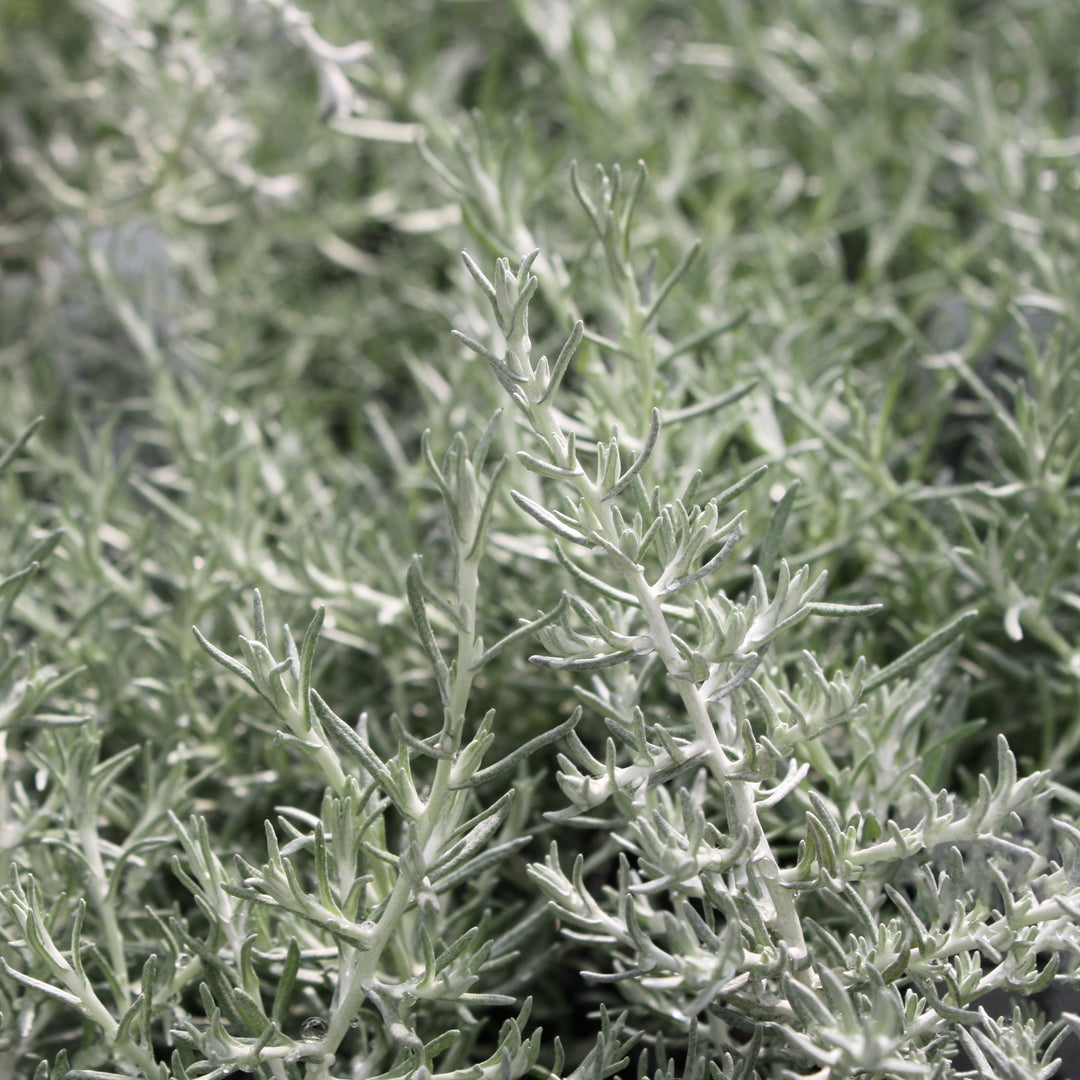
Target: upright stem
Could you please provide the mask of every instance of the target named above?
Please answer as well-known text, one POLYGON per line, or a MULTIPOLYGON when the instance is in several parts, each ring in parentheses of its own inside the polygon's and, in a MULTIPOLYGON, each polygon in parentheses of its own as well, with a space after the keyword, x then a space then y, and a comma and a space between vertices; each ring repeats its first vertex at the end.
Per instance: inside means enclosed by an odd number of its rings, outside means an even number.
POLYGON ((117 1004, 120 1009, 126 1010, 130 1003, 131 992, 122 935, 117 918, 116 906, 107 901, 109 882, 100 851, 100 845, 95 811, 84 814, 79 828, 80 842, 88 866, 87 891, 101 921, 109 961, 115 977, 120 999, 117 1004))
MULTIPOLYGON (((403 918, 413 898, 413 882, 403 873, 397 879, 372 936, 370 948, 355 953, 353 960, 343 972, 340 984, 343 988, 323 1039, 312 1049, 311 1056, 335 1053, 367 995, 366 987, 376 975, 383 953, 401 928, 403 918)), ((469 669, 476 638, 476 608, 479 589, 479 553, 470 559, 463 557, 468 544, 463 542, 457 552, 458 565, 457 584, 460 609, 468 613, 468 622, 458 637, 455 677, 445 709, 445 725, 455 752, 461 743, 468 701, 474 676, 469 669)), ((462 820, 467 806, 467 798, 450 790, 454 759, 439 759, 423 811, 413 824, 411 831, 421 851, 425 865, 430 864, 462 820)))

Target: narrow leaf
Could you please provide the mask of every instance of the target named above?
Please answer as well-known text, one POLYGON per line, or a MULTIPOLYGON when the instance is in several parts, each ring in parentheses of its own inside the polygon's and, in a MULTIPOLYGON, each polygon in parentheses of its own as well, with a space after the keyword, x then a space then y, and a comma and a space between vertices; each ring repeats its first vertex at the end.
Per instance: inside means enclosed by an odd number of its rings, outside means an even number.
POLYGON ((461 251, 462 259, 469 273, 484 292, 490 302, 494 307, 496 303, 496 295, 495 288, 477 264, 466 251, 461 251))
POLYGON ((262 696, 261 691, 248 668, 213 645, 204 637, 197 627, 193 626, 192 631, 198 643, 211 657, 228 670, 240 678, 262 696))
MULTIPOLYGON (((466 560, 471 561, 477 558, 486 539, 489 526, 495 503, 499 483, 508 465, 507 459, 503 458, 495 469, 490 480, 487 493, 477 522, 474 541, 466 555, 466 560)), ((474 460, 474 466, 480 467, 474 460)))
POLYGON ((971 622, 978 617, 979 612, 973 609, 963 613, 881 670, 869 677, 864 684, 863 690, 864 694, 908 673, 926 661, 942 652, 949 644, 963 634, 971 622))
MULTIPOLYGON (((665 364, 679 356, 698 348, 715 338, 738 327, 748 319, 750 312, 746 311, 724 322, 711 325, 688 336, 675 344, 671 351, 666 354, 663 360, 665 364)), ((756 383, 743 389, 729 392, 727 404, 734 399, 732 395, 740 396, 752 388, 756 383)), ((668 421, 674 419, 669 415, 668 421)))
POLYGON ((555 608, 550 612, 531 622, 526 623, 501 639, 489 648, 477 659, 470 664, 469 669, 471 671, 481 668, 510 645, 515 644, 525 638, 533 635, 539 630, 560 620, 565 613, 568 605, 568 594, 564 592, 555 608))
POLYGON ((0 476, 5 471, 27 443, 37 429, 44 422, 45 416, 38 416, 22 431, 0 456, 0 476))
POLYGON ((654 318, 663 302, 672 289, 688 270, 699 254, 701 247, 701 240, 696 238, 677 264, 662 284, 652 302, 642 318, 642 326, 647 326, 654 318))
POLYGON ((811 614, 830 617, 862 617, 877 614, 884 610, 884 604, 850 605, 822 602, 812 602, 806 606, 811 614))
POLYGON ((283 1023, 293 992, 300 963, 301 956, 299 947, 295 938, 291 938, 287 950, 281 973, 278 979, 271 1011, 271 1019, 279 1024, 283 1023))
POLYGON ((449 701, 450 679, 449 671, 442 653, 436 641, 427 613, 423 595, 423 580, 419 556, 414 556, 406 575, 407 596, 413 620, 420 638, 420 643, 432 666, 442 701, 444 705, 449 701))
POLYGON ((601 497, 605 500, 613 497, 621 492, 641 470, 653 453, 661 425, 661 417, 660 410, 654 407, 650 417, 650 426, 644 446, 635 460, 614 485, 601 497))
POLYGON ((452 330, 451 335, 459 340, 467 347, 478 355, 487 360, 494 366, 500 369, 505 368, 502 359, 489 349, 474 339, 460 331, 456 330, 452 330))
POLYGON ((559 387, 567 369, 578 349, 584 334, 583 322, 579 319, 574 325, 558 356, 554 369, 542 394, 536 403, 542 404, 549 400, 559 387))
POLYGON ((535 737, 516 749, 499 761, 477 773, 468 780, 453 786, 456 788, 475 787, 500 777, 516 767, 518 763, 525 760, 538 750, 567 736, 574 730, 582 715, 581 706, 577 706, 567 720, 546 732, 535 737))
POLYGON ((587 547, 591 544, 586 536, 565 525, 552 514, 516 490, 511 490, 511 496, 517 505, 546 528, 562 538, 587 547))
POLYGON ((378 780, 386 793, 396 800, 396 790, 387 767, 366 742, 330 708, 314 688, 311 692, 311 701, 316 713, 332 739, 356 756, 367 771, 378 780))
POLYGON ((796 479, 786 490, 769 521, 757 561, 757 566, 765 577, 771 576, 772 570, 779 552, 782 537, 800 482, 796 479))
POLYGON ((579 465, 575 468, 571 469, 564 468, 543 460, 523 450, 518 450, 517 456, 524 466, 531 471, 550 479, 559 480, 570 479, 584 474, 584 470, 579 465))

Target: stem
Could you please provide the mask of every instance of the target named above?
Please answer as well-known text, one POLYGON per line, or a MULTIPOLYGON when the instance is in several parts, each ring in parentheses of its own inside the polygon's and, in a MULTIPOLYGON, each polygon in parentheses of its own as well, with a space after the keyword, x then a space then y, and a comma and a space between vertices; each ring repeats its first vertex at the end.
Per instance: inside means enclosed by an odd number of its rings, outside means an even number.
POLYGON ((96 829, 96 813, 84 813, 79 830, 82 849, 87 861, 88 869, 87 891, 101 921, 110 963, 120 992, 121 1000, 116 1003, 121 1011, 126 1010, 130 1002, 130 986, 122 936, 117 919, 117 908, 106 901, 108 893, 108 880, 100 852, 99 838, 96 829))
MULTIPOLYGON (((376 976, 382 954, 399 933, 407 910, 413 899, 413 882, 403 873, 397 879, 374 932, 370 949, 354 953, 354 961, 343 971, 340 985, 344 989, 329 1021, 326 1036, 312 1048, 312 1055, 335 1053, 367 995, 366 985, 376 976)), ((458 551, 458 597, 462 608, 469 613, 469 622, 458 638, 454 681, 446 708, 444 724, 455 753, 461 745, 467 706, 474 676, 469 670, 476 637, 476 614, 479 589, 479 555, 467 560, 462 554, 471 545, 463 542, 458 551)), ((451 792, 450 788, 454 759, 439 759, 423 812, 414 824, 414 833, 427 865, 432 861, 463 818, 468 802, 466 793, 451 792)))
MULTIPOLYGON (((325 733, 318 729, 319 747, 313 751, 313 755, 337 796, 344 795, 347 785, 347 781, 338 757, 328 744, 325 733)), ((314 730, 306 733, 309 739, 314 730)))
POLYGON ((629 324, 629 349, 640 365, 634 372, 634 388, 639 390, 639 421, 642 431, 648 430, 656 389, 656 375, 657 371, 656 354, 653 344, 644 324, 645 309, 641 306, 639 288, 636 280, 623 282, 623 296, 629 324))

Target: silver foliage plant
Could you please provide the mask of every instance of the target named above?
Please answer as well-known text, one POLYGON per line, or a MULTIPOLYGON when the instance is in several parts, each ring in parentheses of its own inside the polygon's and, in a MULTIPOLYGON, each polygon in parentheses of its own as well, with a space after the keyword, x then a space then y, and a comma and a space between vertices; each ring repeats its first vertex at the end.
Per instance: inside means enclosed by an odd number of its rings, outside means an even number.
MULTIPOLYGON (((555 364, 533 359, 528 324, 532 253, 515 269, 501 259, 491 282, 467 256, 468 269, 487 296, 506 347, 501 355, 466 337, 465 343, 488 361, 533 435, 532 447, 516 451, 520 464, 563 490, 542 505, 514 490, 514 501, 551 535, 560 561, 593 597, 570 596, 561 620, 538 631, 547 652, 532 661, 591 677, 576 693, 609 730, 604 744, 590 748, 575 730, 566 737, 557 780, 570 805, 553 817, 593 831, 576 855, 552 849, 530 872, 571 936, 592 946, 606 967, 586 977, 618 985, 627 1000, 690 1031, 689 1073, 709 1067, 714 1076, 949 1076, 962 1052, 974 1076, 1051 1076, 1060 1064, 1054 1057, 1075 1017, 1044 1025, 1016 1010, 1010 1020, 994 1019, 981 1005, 990 993, 1033 996, 1076 972, 1079 834, 1073 824, 1046 815, 1047 776, 1018 777, 1015 756, 999 737, 996 778, 980 777, 972 800, 927 785, 951 707, 935 694, 951 663, 949 646, 972 616, 965 613, 883 671, 828 675, 806 651, 796 677, 769 662, 772 642, 808 615, 864 615, 873 610, 823 603, 824 579, 781 563, 772 583, 754 566, 752 586, 742 600, 729 599, 716 582, 739 537, 741 515, 720 513, 741 485, 697 506, 692 491, 677 499, 644 482, 650 455, 662 435, 662 413, 654 407, 649 430, 630 464, 624 464, 619 435, 587 444, 555 407, 553 398, 583 331, 579 322, 555 364), (609 838, 615 870, 599 889, 585 879, 586 854, 609 838), (672 704, 653 722, 644 698, 657 679, 670 687, 672 704)), ((617 273, 633 276, 617 247, 618 193, 593 217, 617 273)), ((644 294, 637 309, 649 320, 650 298, 644 294)))
MULTIPOLYGON (((422 448, 448 513, 453 582, 440 586, 415 557, 404 582, 408 606, 434 680, 438 723, 419 731, 396 716, 345 721, 312 685, 321 609, 298 644, 288 632, 275 652, 260 596, 239 659, 195 633, 204 650, 252 689, 278 721, 280 742, 318 767, 326 788, 319 812, 284 805, 266 826, 265 856, 254 861, 219 848, 206 817, 170 818, 182 852, 173 869, 204 920, 159 918, 160 948, 129 972, 122 924, 109 918, 123 872, 168 840, 134 831, 124 847, 105 845, 95 824, 133 750, 99 762, 97 742, 79 732, 63 745, 64 782, 85 809, 63 840, 86 868, 87 894, 61 939, 35 877, 14 864, 2 904, 17 935, 1 968, 26 993, 61 1005, 96 1033, 96 1058, 40 1064, 36 1080, 105 1080, 120 1076, 214 1080, 245 1071, 280 1080, 347 1078, 600 1078, 632 1071, 664 1077, 1051 1077, 1076 1016, 1046 1020, 1018 1003, 1074 979, 1080 942, 1080 830, 1049 813, 1046 775, 1019 777, 1013 752, 1000 740, 995 777, 980 777, 970 799, 933 786, 944 746, 960 732, 963 701, 944 693, 953 647, 970 619, 965 613, 883 670, 826 671, 821 658, 782 645, 806 618, 868 616, 877 609, 828 603, 824 579, 777 559, 786 495, 744 587, 724 592, 724 575, 739 558, 744 522, 735 505, 761 469, 699 502, 700 473, 676 492, 659 466, 667 427, 708 421, 745 391, 690 406, 628 401, 643 425, 636 438, 609 425, 602 436, 575 417, 575 394, 561 387, 587 333, 578 321, 555 360, 534 356, 528 316, 538 285, 532 251, 516 267, 500 258, 490 279, 468 255, 464 263, 492 309, 492 344, 457 334, 489 367, 510 401, 473 445, 457 434, 438 463, 426 439, 422 448), (551 551, 568 585, 558 604, 489 643, 479 632, 485 594, 498 589, 501 564, 484 558, 494 515, 507 526, 503 480, 537 551, 551 551), (572 686, 579 705, 567 719, 503 752, 513 719, 473 713, 477 677, 494 659, 539 641, 531 662, 572 686), (530 943, 551 918, 592 964, 583 975, 601 994, 592 1049, 574 1056, 528 1021, 546 962, 530 943), (503 875, 531 848, 536 902, 499 914, 503 875), (539 760, 555 752, 564 807, 538 816, 539 760), (80 934, 88 907, 107 932, 90 950, 80 934), (995 991, 1018 1002, 1004 1018, 982 1008, 995 991), (496 1038, 480 1040, 484 1019, 509 1011, 496 1038), (491 451, 508 439, 507 456, 492 466, 491 451), (558 833, 543 856, 540 835, 558 833)), ((610 363, 637 366, 646 397, 662 363, 656 313, 690 259, 657 287, 638 277, 628 251, 635 189, 603 175, 599 203, 578 189, 626 302, 624 336, 610 363)))

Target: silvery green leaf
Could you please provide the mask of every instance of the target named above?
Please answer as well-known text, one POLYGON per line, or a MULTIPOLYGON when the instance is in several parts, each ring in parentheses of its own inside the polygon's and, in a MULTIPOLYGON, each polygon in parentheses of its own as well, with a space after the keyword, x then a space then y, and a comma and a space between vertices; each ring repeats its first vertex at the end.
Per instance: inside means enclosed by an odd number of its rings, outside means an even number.
POLYGON ((420 638, 420 643, 432 666, 440 696, 445 706, 449 698, 450 674, 441 650, 436 641, 426 610, 423 594, 424 583, 419 556, 414 556, 406 575, 407 594, 413 621, 420 638))
POLYGON ((546 462, 523 450, 518 450, 517 457, 524 466, 533 472, 553 480, 571 479, 577 476, 584 475, 584 470, 579 466, 569 469, 546 462))
POLYGON ((570 735, 581 718, 582 711, 579 705, 564 722, 521 745, 501 760, 477 772, 467 780, 454 784, 455 788, 475 787, 506 775, 540 749, 570 735))
POLYGON ((643 448, 629 468, 601 495, 604 500, 608 500, 621 493, 640 472, 651 456, 655 448, 662 422, 659 408, 653 407, 650 416, 650 425, 643 448))
POLYGON ((571 362, 576 354, 584 335, 584 323, 578 319, 574 324, 569 335, 560 352, 550 376, 545 383, 542 394, 535 404, 541 405, 547 402, 557 391, 571 362))
MULTIPOLYGON (((651 301, 645 300, 648 305, 643 315, 643 324, 647 326, 655 317, 664 301, 674 287, 685 274, 697 257, 701 249, 701 239, 695 239, 657 291, 655 296, 651 301)), ((713 333, 720 333, 724 331, 720 330, 713 333)))
POLYGON ((546 528, 564 539, 586 546, 590 546, 590 539, 561 521, 556 516, 516 490, 512 490, 511 495, 517 505, 546 528))
POLYGON ((978 614, 974 609, 962 613, 909 650, 899 658, 866 679, 863 688, 864 695, 883 685, 911 672, 921 664, 939 654, 954 640, 966 631, 978 614))

